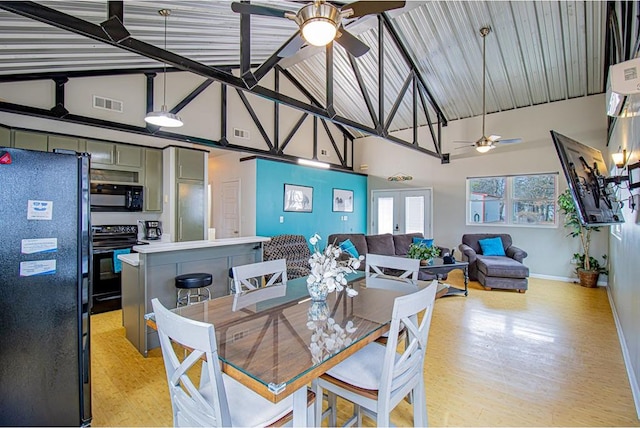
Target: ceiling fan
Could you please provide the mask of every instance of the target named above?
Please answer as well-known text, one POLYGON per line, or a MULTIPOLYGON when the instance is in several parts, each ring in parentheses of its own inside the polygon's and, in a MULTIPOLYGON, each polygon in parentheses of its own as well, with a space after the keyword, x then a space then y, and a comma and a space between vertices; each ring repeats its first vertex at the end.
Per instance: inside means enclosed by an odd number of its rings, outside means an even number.
POLYGON ((334 40, 353 56, 358 57, 368 52, 369 47, 345 29, 342 25, 343 18, 356 18, 371 14, 377 14, 390 10, 404 7, 406 1, 358 1, 339 7, 323 0, 315 0, 301 7, 296 13, 266 6, 240 2, 232 2, 231 7, 234 12, 239 13, 284 18, 290 19, 298 24, 300 31, 279 53, 279 57, 287 57, 293 55, 306 43, 316 46, 324 46, 334 40))
POLYGON ((497 144, 513 144, 522 142, 522 138, 503 139, 498 135, 491 135, 487 137, 485 133, 486 101, 486 37, 491 31, 491 27, 487 26, 480 29, 480 33, 483 38, 483 73, 482 102, 483 106, 482 121, 482 137, 475 142, 465 141, 454 141, 454 143, 464 143, 468 145, 463 147, 475 147, 476 150, 481 153, 485 153, 495 148, 497 144))

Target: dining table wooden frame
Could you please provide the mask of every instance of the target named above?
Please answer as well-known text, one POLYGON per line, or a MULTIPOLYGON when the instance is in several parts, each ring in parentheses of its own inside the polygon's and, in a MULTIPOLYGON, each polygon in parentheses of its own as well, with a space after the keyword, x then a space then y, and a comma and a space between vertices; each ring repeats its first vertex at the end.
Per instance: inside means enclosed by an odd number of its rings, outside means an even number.
MULTIPOLYGON (((175 313, 190 319, 212 323, 215 328, 222 371, 270 401, 275 403, 293 394, 293 426, 307 426, 307 386, 315 379, 388 331, 395 297, 407 294, 406 282, 397 290, 366 287, 366 279, 359 273, 350 278, 351 285, 359 294, 353 298, 347 297, 345 292, 331 293, 327 299, 325 316, 342 326, 351 320, 355 329, 348 346, 337 349, 330 349, 319 363, 314 363, 311 358, 310 343, 313 332, 309 323, 323 328, 331 323, 325 319, 315 319, 318 315, 310 310, 313 306, 306 289, 306 277, 288 281, 285 291, 274 299, 272 290, 266 293, 270 299, 262 301, 251 295, 249 306, 238 305, 237 300, 246 297, 242 295, 230 295, 174 309, 175 313)), ((152 313, 147 315, 147 323, 150 327, 156 329, 152 313)), ((416 290, 430 283, 416 281, 416 290)), ((248 293, 265 291, 258 289, 248 293)))

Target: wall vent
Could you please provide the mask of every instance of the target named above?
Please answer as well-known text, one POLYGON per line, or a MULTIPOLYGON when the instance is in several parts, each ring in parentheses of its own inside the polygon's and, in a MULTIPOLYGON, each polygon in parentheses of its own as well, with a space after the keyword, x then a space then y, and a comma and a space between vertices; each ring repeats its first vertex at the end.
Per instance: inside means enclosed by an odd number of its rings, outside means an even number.
POLYGON ((248 130, 245 130, 237 128, 233 128, 233 133, 234 137, 244 139, 250 140, 250 134, 248 130))
POLYGON ((123 102, 118 100, 111 99, 99 96, 93 95, 93 106, 94 108, 122 113, 123 111, 123 102))

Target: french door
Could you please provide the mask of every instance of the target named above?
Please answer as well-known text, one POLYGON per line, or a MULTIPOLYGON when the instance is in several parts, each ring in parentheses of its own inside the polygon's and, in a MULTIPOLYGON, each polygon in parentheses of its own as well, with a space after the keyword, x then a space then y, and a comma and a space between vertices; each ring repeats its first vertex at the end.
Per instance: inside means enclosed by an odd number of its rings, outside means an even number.
POLYGON ((394 190, 376 190, 372 191, 371 229, 373 234, 382 234, 386 233, 397 234, 421 232, 426 238, 432 238, 432 189, 413 189, 400 191, 394 190))

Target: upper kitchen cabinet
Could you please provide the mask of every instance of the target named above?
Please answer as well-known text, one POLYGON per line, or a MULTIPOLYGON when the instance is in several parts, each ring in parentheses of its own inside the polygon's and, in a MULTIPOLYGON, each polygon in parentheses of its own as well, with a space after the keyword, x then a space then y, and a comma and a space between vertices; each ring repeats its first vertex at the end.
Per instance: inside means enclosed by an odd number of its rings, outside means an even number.
POLYGON ((143 165, 143 148, 136 146, 89 140, 87 142, 87 150, 92 156, 92 163, 95 164, 119 166, 131 168, 141 168, 143 165))
POLYGON ((205 152, 197 150, 185 149, 179 148, 177 151, 177 179, 204 181, 205 175, 205 152))
POLYGON ((18 130, 13 130, 13 145, 15 148, 32 150, 43 151, 47 151, 48 145, 48 136, 45 134, 34 132, 18 130))
POLYGON ((145 175, 144 184, 145 190, 144 199, 145 211, 157 212, 161 212, 163 207, 162 195, 163 177, 163 150, 146 148, 144 150, 145 167, 144 165, 145 175))
POLYGON ((0 127, 0 146, 9 147, 11 143, 11 133, 9 129, 8 128, 0 127))
POLYGON ((49 135, 48 140, 47 151, 53 151, 57 149, 65 150, 69 150, 79 152, 85 152, 85 141, 73 137, 53 135, 49 135))

